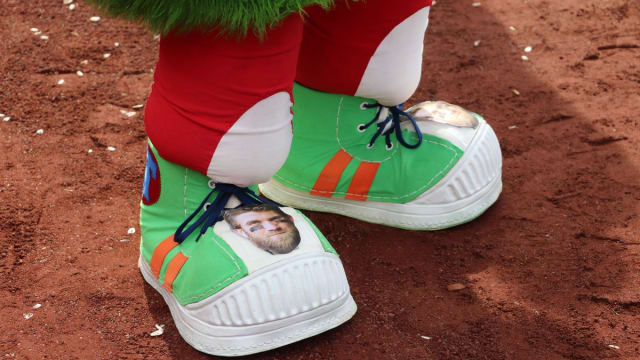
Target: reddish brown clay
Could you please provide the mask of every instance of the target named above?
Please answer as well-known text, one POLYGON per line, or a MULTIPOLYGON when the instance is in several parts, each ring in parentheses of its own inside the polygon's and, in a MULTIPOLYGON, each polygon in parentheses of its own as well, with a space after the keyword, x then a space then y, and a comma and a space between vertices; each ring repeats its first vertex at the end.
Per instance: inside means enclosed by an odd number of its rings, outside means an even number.
MULTIPOLYGON (((486 0, 476 7, 469 1, 437 0, 427 36, 421 85, 410 103, 433 98, 453 102, 484 115, 495 127, 504 154, 504 191, 498 202, 476 221, 453 229, 435 232, 403 231, 321 213, 308 213, 341 254, 359 310, 353 319, 338 329, 252 359, 640 359, 640 53, 640 2, 628 0, 486 0), (463 283, 467 288, 450 293, 446 285, 463 283)), ((127 234, 128 228, 136 228, 146 144, 141 111, 131 108, 146 101, 158 44, 152 34, 135 25, 113 19, 88 20, 97 13, 82 1, 73 12, 60 1, 4 1, 0 7, 0 111, 10 121, 0 123, 0 357, 23 359, 206 359, 181 339, 160 296, 143 281, 137 269, 139 233, 127 234), (156 324, 165 325, 163 336, 151 337, 156 324)))

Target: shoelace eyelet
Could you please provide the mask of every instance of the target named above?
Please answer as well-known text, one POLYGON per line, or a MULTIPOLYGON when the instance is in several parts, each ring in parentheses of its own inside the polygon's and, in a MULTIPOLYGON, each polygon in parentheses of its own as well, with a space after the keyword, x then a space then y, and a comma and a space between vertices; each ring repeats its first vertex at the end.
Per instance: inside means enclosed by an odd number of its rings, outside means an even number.
POLYGON ((212 179, 210 180, 209 180, 207 184, 210 189, 214 189, 215 188, 215 184, 216 184, 214 180, 212 179))
POLYGON ((365 124, 361 124, 357 126, 357 131, 362 133, 366 131, 365 124))
POLYGON ((372 149, 373 148, 373 144, 367 144, 366 147, 368 149, 372 149))
POLYGON ((367 109, 366 105, 370 105, 370 104, 366 102, 362 102, 360 105, 360 109, 363 110, 367 110, 368 108, 367 109))
POLYGON ((385 145, 386 150, 388 151, 392 150, 394 146, 393 143, 389 145, 385 145))
MULTIPOLYGON (((373 144, 380 136, 384 136, 387 144, 391 143, 390 136, 394 133, 400 145, 410 149, 415 149, 422 143, 422 134, 414 117, 409 113, 402 110, 403 104, 390 107, 382 105, 378 103, 374 104, 370 104, 363 102, 360 107, 363 108, 372 108, 377 107, 376 115, 366 124, 357 126, 358 131, 368 128, 371 124, 376 124, 377 129, 370 141, 366 149, 371 149, 373 144), (413 126, 418 138, 416 143, 412 144, 407 143, 402 135, 401 122, 401 116, 407 118, 413 126)), ((394 145, 387 146, 387 150, 391 150, 394 145)))
POLYGON ((202 211, 207 211, 207 210, 211 204, 212 203, 208 202, 204 204, 202 208, 204 210, 202 211))

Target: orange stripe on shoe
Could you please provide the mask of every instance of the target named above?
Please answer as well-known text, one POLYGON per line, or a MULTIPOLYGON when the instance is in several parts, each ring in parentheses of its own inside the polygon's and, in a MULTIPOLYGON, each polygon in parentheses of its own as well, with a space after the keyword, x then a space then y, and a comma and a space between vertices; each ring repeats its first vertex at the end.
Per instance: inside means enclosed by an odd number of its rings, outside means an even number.
POLYGON ((174 234, 173 234, 167 238, 160 243, 155 249, 151 258, 150 265, 152 272, 156 278, 159 278, 160 271, 165 258, 170 251, 178 245, 174 240, 174 234))
POLYGON ((178 275, 182 267, 188 259, 182 252, 180 252, 173 257, 168 265, 167 270, 165 274, 163 287, 170 292, 172 292, 172 285, 175 279, 178 275))
POLYGON ((376 162, 362 162, 358 167, 356 171, 345 196, 345 199, 365 201, 367 197, 372 183, 378 170, 380 163, 376 162))
POLYGON ((318 177, 315 184, 309 194, 320 196, 331 197, 337 186, 343 172, 353 157, 343 150, 341 148, 325 166, 318 177))

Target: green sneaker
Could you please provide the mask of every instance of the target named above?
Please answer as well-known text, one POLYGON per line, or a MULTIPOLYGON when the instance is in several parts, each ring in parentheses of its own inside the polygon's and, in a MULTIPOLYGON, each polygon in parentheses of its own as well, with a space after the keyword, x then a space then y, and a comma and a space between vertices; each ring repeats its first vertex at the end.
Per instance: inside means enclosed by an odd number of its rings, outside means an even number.
POLYGON ((187 343, 205 353, 224 356, 237 356, 261 352, 288 344, 320 333, 335 327, 351 318, 356 310, 342 264, 336 252, 312 222, 297 210, 266 203, 250 189, 211 182, 209 178, 197 172, 162 159, 150 143, 148 151, 141 209, 141 242, 139 266, 145 280, 160 293, 168 305, 178 330, 187 343))
POLYGON ((320 92, 294 84, 294 135, 289 157, 283 166, 268 183, 259 185, 261 192, 270 199, 297 208, 335 213, 374 223, 409 229, 433 230, 450 227, 467 222, 477 217, 496 201, 502 189, 501 175, 502 159, 496 134, 481 116, 445 102, 425 102, 403 111, 400 106, 385 107, 370 99, 320 92))

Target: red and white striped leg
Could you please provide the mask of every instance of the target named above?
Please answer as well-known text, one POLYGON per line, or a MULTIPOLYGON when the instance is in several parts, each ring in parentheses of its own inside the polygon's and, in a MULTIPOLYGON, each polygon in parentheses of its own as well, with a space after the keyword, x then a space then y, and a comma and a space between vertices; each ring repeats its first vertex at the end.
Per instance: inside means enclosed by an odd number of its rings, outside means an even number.
POLYGON ((292 87, 301 39, 302 22, 299 16, 293 15, 268 32, 262 41, 251 34, 241 40, 214 32, 171 33, 161 39, 159 58, 154 77, 154 84, 146 106, 145 119, 147 134, 163 158, 200 172, 216 181, 246 186, 265 181, 276 172, 286 159, 292 135, 291 124, 292 87))
POLYGON ((385 0, 369 0, 365 2, 337 2, 336 8, 329 12, 316 8, 309 9, 309 18, 305 23, 296 79, 301 84, 319 91, 372 98, 384 105, 393 106, 404 102, 413 94, 419 83, 421 71, 424 34, 427 27, 431 0, 416 0, 404 1, 401 6, 385 0))

